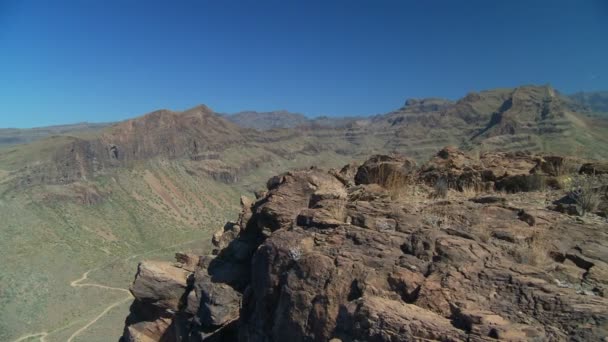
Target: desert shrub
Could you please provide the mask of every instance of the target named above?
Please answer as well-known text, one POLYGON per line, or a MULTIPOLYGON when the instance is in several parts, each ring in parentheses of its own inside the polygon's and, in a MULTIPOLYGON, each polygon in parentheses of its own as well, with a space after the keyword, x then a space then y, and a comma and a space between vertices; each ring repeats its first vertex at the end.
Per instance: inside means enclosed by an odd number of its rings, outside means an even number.
POLYGON ((584 215, 587 213, 596 211, 598 208, 602 197, 601 184, 595 176, 591 176, 579 175, 580 176, 573 177, 570 190, 568 196, 574 201, 578 208, 580 213, 584 215))
POLYGON ((434 187, 434 197, 437 198, 443 198, 443 199, 447 198, 448 192, 448 183, 446 179, 442 177, 435 182, 434 187))

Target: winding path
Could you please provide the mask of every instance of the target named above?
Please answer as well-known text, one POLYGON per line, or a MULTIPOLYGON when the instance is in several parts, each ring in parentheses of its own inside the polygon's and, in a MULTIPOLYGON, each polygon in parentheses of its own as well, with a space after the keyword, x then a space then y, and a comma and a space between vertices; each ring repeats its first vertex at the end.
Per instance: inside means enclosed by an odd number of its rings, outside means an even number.
POLYGON ((119 301, 115 302, 109 306, 104 310, 97 316, 92 320, 84 326, 76 331, 68 338, 67 342, 72 342, 74 338, 83 332, 109 312, 109 311, 115 307, 120 305, 129 300, 132 300, 132 297, 130 293, 127 297, 119 301))
MULTIPOLYGON (((103 311, 92 320, 76 331, 68 338, 67 342, 72 342, 75 337, 79 335, 104 316, 113 308, 133 298, 129 290, 122 288, 112 287, 94 283, 80 283, 88 279, 88 274, 95 269, 92 269, 87 271, 79 278, 71 282, 70 286, 75 288, 80 287, 94 287, 109 290, 125 292, 129 295, 128 296, 107 306, 103 311)), ((38 333, 30 334, 22 336, 12 342, 20 342, 31 338, 40 337, 39 342, 45 342, 49 332, 42 332, 38 333)))
POLYGON ((68 338, 67 342, 72 342, 74 338, 83 332, 100 319, 112 309, 117 306, 133 298, 129 290, 121 288, 107 286, 99 284, 91 283, 80 283, 88 279, 88 274, 93 270, 89 270, 84 273, 80 278, 71 282, 70 286, 75 288, 78 287, 95 287, 103 289, 110 290, 125 292, 129 295, 122 299, 111 304, 107 307, 97 316, 89 322, 84 326, 76 331, 68 338))
POLYGON ((78 279, 71 282, 70 285, 72 287, 95 287, 109 290, 113 290, 125 292, 129 294, 130 294, 129 290, 123 288, 111 287, 103 285, 92 283, 85 283, 81 284, 80 282, 81 282, 88 279, 88 274, 93 270, 89 270, 83 274, 81 278, 78 279))
MULTIPOLYGON (((68 338, 67 342, 72 342, 74 338, 78 336, 104 316, 111 310, 133 298, 129 290, 124 288, 112 287, 94 283, 81 283, 87 279, 90 272, 103 267, 102 265, 87 271, 79 278, 69 283, 69 285, 74 288, 85 287, 94 287, 107 290, 126 292, 128 296, 107 306, 100 314, 76 331, 68 338)), ((160 248, 129 256, 123 259, 124 261, 155 252, 173 248, 182 245, 195 242, 200 240, 192 240, 160 248)), ((47 342, 46 337, 52 332, 45 331, 41 332, 24 335, 11 342, 20 342, 32 338, 39 337, 39 342, 47 342)), ((114 260, 113 262, 121 259, 114 260)), ((105 265, 111 264, 111 262, 105 265)))
POLYGON ((41 332, 43 333, 38 333, 26 335, 22 336, 12 342, 19 342, 27 339, 36 337, 40 337, 40 342, 44 342, 46 341, 45 337, 49 335, 48 334, 47 332, 41 332))

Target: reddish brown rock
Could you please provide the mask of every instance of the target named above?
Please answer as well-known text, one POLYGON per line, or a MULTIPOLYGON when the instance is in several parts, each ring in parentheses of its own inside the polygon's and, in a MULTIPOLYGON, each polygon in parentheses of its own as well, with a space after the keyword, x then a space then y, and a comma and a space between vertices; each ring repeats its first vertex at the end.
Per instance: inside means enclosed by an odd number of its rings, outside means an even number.
POLYGON ((374 296, 359 299, 348 304, 343 315, 340 319, 340 325, 338 329, 338 335, 344 340, 350 341, 362 339, 366 341, 391 342, 398 341, 462 341, 467 340, 467 334, 453 326, 449 320, 419 307, 414 305, 374 296))
POLYGON ((160 318, 152 322, 148 322, 144 321, 130 325, 126 330, 124 337, 125 342, 146 342, 169 341, 176 340, 177 338, 172 332, 170 328, 172 320, 168 318, 160 318))
POLYGON ((187 279, 190 272, 181 268, 173 266, 170 262, 150 261, 144 261, 139 264, 135 280, 130 288, 131 292, 136 299, 142 302, 151 304, 160 308, 176 311, 179 308, 180 300, 187 288, 187 279))
MULTIPOLYGON (((141 319, 128 321, 125 337, 154 330, 162 317, 171 319, 171 332, 177 341, 219 339, 249 341, 409 341, 413 340, 470 341, 562 341, 576 336, 581 341, 599 341, 608 334, 608 300, 605 296, 608 279, 608 242, 604 236, 608 223, 595 215, 576 221, 568 216, 545 208, 550 196, 558 197, 564 194, 549 192, 506 193, 499 195, 450 191, 448 199, 429 199, 426 184, 415 184, 422 189, 399 197, 392 196, 385 187, 375 184, 351 185, 333 174, 312 169, 291 172, 272 178, 268 183, 268 193, 254 202, 243 201, 243 210, 237 223, 226 225, 213 239, 218 251, 214 257, 201 257, 189 281, 185 282, 186 269, 142 265, 133 287, 137 300, 131 309, 141 319)), ((479 164, 455 148, 445 148, 417 174, 422 182, 436 175, 446 175, 454 180, 491 180, 496 184, 522 176, 528 177, 539 160, 527 153, 483 155, 479 164)), ((414 175, 401 158, 377 156, 364 166, 372 170, 388 163, 390 170, 407 170, 407 177, 414 175)))

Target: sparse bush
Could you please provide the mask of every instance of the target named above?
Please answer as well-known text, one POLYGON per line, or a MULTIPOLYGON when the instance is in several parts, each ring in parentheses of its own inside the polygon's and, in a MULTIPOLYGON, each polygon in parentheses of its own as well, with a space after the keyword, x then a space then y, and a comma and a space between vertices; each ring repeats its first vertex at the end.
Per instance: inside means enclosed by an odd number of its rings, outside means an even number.
POLYGON ((446 179, 442 177, 438 179, 434 185, 434 197, 437 198, 443 198, 443 199, 447 198, 448 192, 448 183, 446 179))
POLYGON ((576 204, 581 214, 584 215, 597 210, 601 201, 602 194, 601 191, 601 185, 597 178, 593 176, 587 176, 581 175, 574 177, 573 176, 571 188, 568 195, 576 204))

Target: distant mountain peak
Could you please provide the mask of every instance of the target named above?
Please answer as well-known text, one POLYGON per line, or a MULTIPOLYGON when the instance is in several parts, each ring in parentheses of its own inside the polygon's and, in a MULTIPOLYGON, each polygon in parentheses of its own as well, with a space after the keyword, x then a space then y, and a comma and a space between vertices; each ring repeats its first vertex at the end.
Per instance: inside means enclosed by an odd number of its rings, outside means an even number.
POLYGON ((580 92, 569 95, 569 98, 579 105, 584 107, 583 109, 586 111, 608 113, 608 91, 592 91, 588 92, 580 92))

